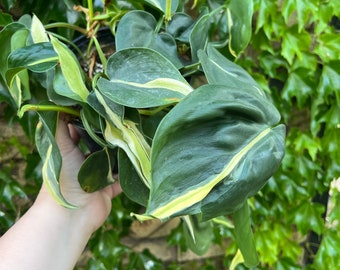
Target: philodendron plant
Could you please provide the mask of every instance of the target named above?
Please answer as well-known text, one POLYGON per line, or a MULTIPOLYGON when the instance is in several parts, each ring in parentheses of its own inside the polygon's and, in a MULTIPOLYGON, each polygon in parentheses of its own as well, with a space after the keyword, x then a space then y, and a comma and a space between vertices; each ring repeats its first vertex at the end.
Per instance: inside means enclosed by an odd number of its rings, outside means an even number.
POLYGON ((36 129, 35 143, 43 162, 42 171, 43 179, 52 195, 61 205, 71 208, 78 207, 65 200, 59 188, 58 178, 61 166, 61 158, 54 136, 59 113, 63 113, 96 143, 98 149, 88 156, 79 173, 79 182, 85 191, 93 192, 117 180, 112 177, 113 167, 118 168, 120 184, 127 197, 145 207, 145 214, 131 214, 140 220, 159 219, 163 221, 178 216, 183 217, 190 247, 199 254, 204 253, 209 245, 210 238, 206 236, 210 229, 209 223, 214 218, 231 214, 234 222, 237 243, 246 266, 256 265, 258 260, 252 235, 247 199, 256 194, 277 169, 284 155, 285 126, 279 124, 280 115, 268 96, 248 73, 221 53, 219 49, 226 48, 230 56, 236 56, 244 50, 251 36, 252 0, 231 0, 221 5, 209 6, 194 19, 186 13, 180 1, 146 1, 152 13, 141 9, 125 10, 122 17, 111 25, 115 40, 115 51, 108 59, 104 55, 94 33, 89 39, 95 44, 103 69, 94 74, 85 74, 80 64, 82 56, 75 54, 78 50, 63 42, 54 32, 48 32, 36 16, 23 16, 19 21, 8 24, 0 33, 1 77, 20 116, 31 110, 37 111, 40 120, 36 129))

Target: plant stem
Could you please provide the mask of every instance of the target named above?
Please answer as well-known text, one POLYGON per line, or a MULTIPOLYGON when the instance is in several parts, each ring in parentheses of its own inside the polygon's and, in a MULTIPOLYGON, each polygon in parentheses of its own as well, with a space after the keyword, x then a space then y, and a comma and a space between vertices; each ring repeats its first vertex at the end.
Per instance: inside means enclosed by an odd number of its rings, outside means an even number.
POLYGON ((171 20, 171 12, 172 0, 166 0, 166 4, 165 15, 165 21, 168 22, 171 20))
POLYGON ((31 104, 27 104, 23 106, 22 106, 20 110, 18 112, 18 117, 21 118, 22 118, 25 112, 30 111, 53 111, 62 112, 78 117, 80 117, 80 115, 79 111, 76 110, 68 107, 59 106, 55 105, 43 105, 31 104))
POLYGON ((85 35, 87 34, 87 33, 86 29, 80 27, 76 25, 70 24, 68 23, 58 22, 56 23, 52 23, 45 25, 45 29, 49 29, 53 28, 62 27, 72 29, 77 31, 85 35))
POLYGON ((235 212, 233 214, 235 229, 236 241, 244 259, 244 264, 248 267, 252 267, 256 266, 259 262, 258 255, 257 255, 255 243, 251 227, 251 223, 248 203, 247 201, 243 203, 242 207, 235 212))
POLYGON ((94 16, 93 11, 93 4, 92 0, 88 0, 88 18, 89 16, 88 21, 90 26, 92 24, 93 14, 94 16))

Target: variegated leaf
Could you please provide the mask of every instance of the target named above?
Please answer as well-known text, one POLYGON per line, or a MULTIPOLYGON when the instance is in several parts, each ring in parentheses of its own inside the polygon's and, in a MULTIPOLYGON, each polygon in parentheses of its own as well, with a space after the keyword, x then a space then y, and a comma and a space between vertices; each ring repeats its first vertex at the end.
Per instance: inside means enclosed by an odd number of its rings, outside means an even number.
POLYGON ((36 129, 35 142, 40 156, 43 162, 42 173, 43 180, 48 190, 54 199, 61 205, 68 208, 75 208, 77 207, 66 201, 61 192, 58 180, 62 164, 62 159, 60 154, 59 149, 54 138, 55 129, 57 121, 58 121, 57 114, 49 112, 50 113, 46 113, 40 114, 40 121, 36 129))
POLYGON ((68 87, 62 92, 60 88, 57 93, 63 96, 71 97, 75 100, 82 102, 86 102, 86 99, 89 93, 84 81, 82 74, 82 70, 77 59, 70 49, 64 44, 57 39, 51 35, 51 42, 55 51, 57 52, 59 58, 60 68, 64 79, 67 83, 68 87))
POLYGON ((107 73, 109 80, 103 78, 99 80, 97 86, 99 91, 114 102, 130 107, 139 108, 154 107, 176 103, 193 90, 177 69, 165 58, 158 53, 152 50, 144 48, 136 48, 119 51, 109 58, 107 68, 107 73))
POLYGON ((201 213, 204 220, 235 211, 241 206, 248 197, 254 195, 265 183, 278 167, 284 154, 284 143, 285 131, 283 126, 273 127, 279 123, 280 116, 275 107, 260 95, 255 95, 246 88, 236 88, 217 85, 205 85, 192 92, 164 117, 158 128, 154 138, 151 156, 152 174, 150 197, 146 215, 162 219, 174 216, 201 213))

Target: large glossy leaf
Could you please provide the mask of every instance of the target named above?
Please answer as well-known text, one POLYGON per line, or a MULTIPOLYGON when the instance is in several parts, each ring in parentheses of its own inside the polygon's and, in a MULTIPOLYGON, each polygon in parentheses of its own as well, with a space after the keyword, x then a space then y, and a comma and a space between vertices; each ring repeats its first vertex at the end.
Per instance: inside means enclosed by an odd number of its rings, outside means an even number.
POLYGON ((186 95, 193 90, 172 63, 158 53, 152 50, 144 48, 135 48, 133 49, 128 49, 117 52, 109 58, 107 68, 107 74, 110 80, 102 78, 98 80, 97 86, 100 92, 112 101, 129 107, 142 108, 159 106, 176 103, 186 95))
POLYGON ((260 95, 255 95, 246 88, 242 87, 229 87, 218 85, 205 85, 192 92, 164 117, 158 128, 154 138, 151 157, 152 175, 150 198, 146 214, 161 219, 179 215, 202 213, 204 220, 237 210, 249 196, 256 194, 278 167, 284 154, 284 144, 285 130, 283 126, 272 128, 280 121, 280 115, 274 106, 260 95))
POLYGON ((140 47, 149 48, 157 51, 168 59, 178 68, 182 67, 182 64, 179 59, 177 53, 177 46, 175 41, 173 37, 169 34, 165 32, 160 32, 156 29, 157 27, 157 22, 155 18, 149 13, 144 11, 136 10, 128 13, 122 18, 118 25, 116 33, 116 49, 121 50, 129 48, 140 47))
POLYGON ((229 4, 227 9, 228 15, 229 39, 229 49, 232 54, 236 57, 246 48, 251 38, 252 30, 253 3, 253 0, 231 0, 229 4))
POLYGON ((36 129, 35 142, 40 156, 43 161, 42 174, 43 180, 48 190, 53 197, 59 204, 68 208, 74 208, 76 207, 66 201, 62 194, 60 190, 59 182, 58 181, 62 163, 62 159, 60 154, 59 149, 54 138, 55 131, 58 118, 57 114, 52 112, 40 114, 40 121, 38 124, 36 129))

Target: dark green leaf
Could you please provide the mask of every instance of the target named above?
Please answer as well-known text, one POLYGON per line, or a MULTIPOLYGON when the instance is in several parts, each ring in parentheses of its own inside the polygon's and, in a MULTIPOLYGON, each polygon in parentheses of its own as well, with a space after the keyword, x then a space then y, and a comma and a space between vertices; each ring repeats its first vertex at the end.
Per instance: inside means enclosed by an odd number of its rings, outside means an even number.
POLYGON ((207 79, 210 84, 215 84, 224 85, 228 87, 248 87, 248 91, 256 92, 254 94, 259 94, 265 96, 263 90, 259 87, 257 83, 243 68, 229 60, 220 53, 212 45, 208 45, 207 52, 199 51, 198 56, 207 79))
POLYGON ((194 235, 192 236, 190 231, 188 228, 187 224, 183 221, 184 233, 187 247, 189 247, 191 251, 192 251, 198 255, 202 255, 205 254, 211 245, 213 238, 213 225, 211 221, 203 221, 205 222, 200 221, 200 217, 194 215, 192 216, 183 217, 189 219, 192 226, 193 231, 194 235))
POLYGON ((160 33, 156 30, 157 24, 156 20, 150 13, 143 11, 138 10, 136 11, 132 11, 126 14, 121 20, 118 25, 116 33, 116 48, 118 51, 123 49, 139 47, 149 48, 159 52, 161 54, 174 64, 176 68, 183 67, 177 55, 177 46, 175 41, 173 37, 167 33, 160 33))
POLYGON ((190 94, 165 116, 158 128, 154 139, 151 156, 152 172, 152 182, 147 214, 163 219, 173 215, 203 212, 203 220, 235 211, 250 196, 254 195, 265 183, 278 167, 284 154, 284 144, 285 130, 282 125, 272 129, 271 126, 277 124, 280 117, 275 107, 260 95, 254 95, 245 88, 235 88, 216 85, 207 85, 199 88, 190 94))
MULTIPOLYGON (((166 12, 166 4, 167 0, 144 0, 156 8, 160 10, 164 13, 166 12)), ((177 0, 171 0, 171 14, 175 12, 178 6, 179 1, 177 0)))
POLYGON ((240 209, 236 210, 233 215, 233 217, 235 228, 236 240, 239 248, 242 254, 244 260, 244 264, 248 267, 255 267, 259 263, 259 259, 256 250, 253 234, 251 228, 251 222, 249 208, 248 203, 244 202, 240 209))
POLYGON ((143 183, 131 162, 125 152, 120 149, 118 152, 118 163, 119 181, 122 189, 124 193, 128 198, 137 203, 141 205, 146 206, 148 201, 149 194, 149 190, 143 183))
POLYGON ((251 38, 252 30, 253 3, 253 0, 231 0, 229 4, 227 9, 228 15, 229 39, 229 49, 232 54, 236 57, 242 52, 244 51, 248 44, 251 38))
POLYGON ((211 14, 206 14, 202 16, 201 16, 194 25, 189 37, 191 53, 191 61, 195 63, 196 62, 198 61, 198 54, 199 50, 204 50, 207 45, 210 25, 211 14))
POLYGON ((86 159, 83 163, 79 171, 78 176, 78 180, 83 190, 87 192, 94 192, 103 188, 111 184, 115 181, 112 174, 112 171, 116 161, 116 151, 108 148, 105 148, 101 150, 93 153, 89 156, 86 159))
POLYGON ((135 48, 122 50, 117 52, 108 59, 107 72, 110 80, 102 78, 99 80, 97 85, 100 92, 114 102, 130 107, 139 108, 152 107, 176 103, 193 90, 176 68, 168 60, 158 53, 152 50, 144 48, 135 48))

